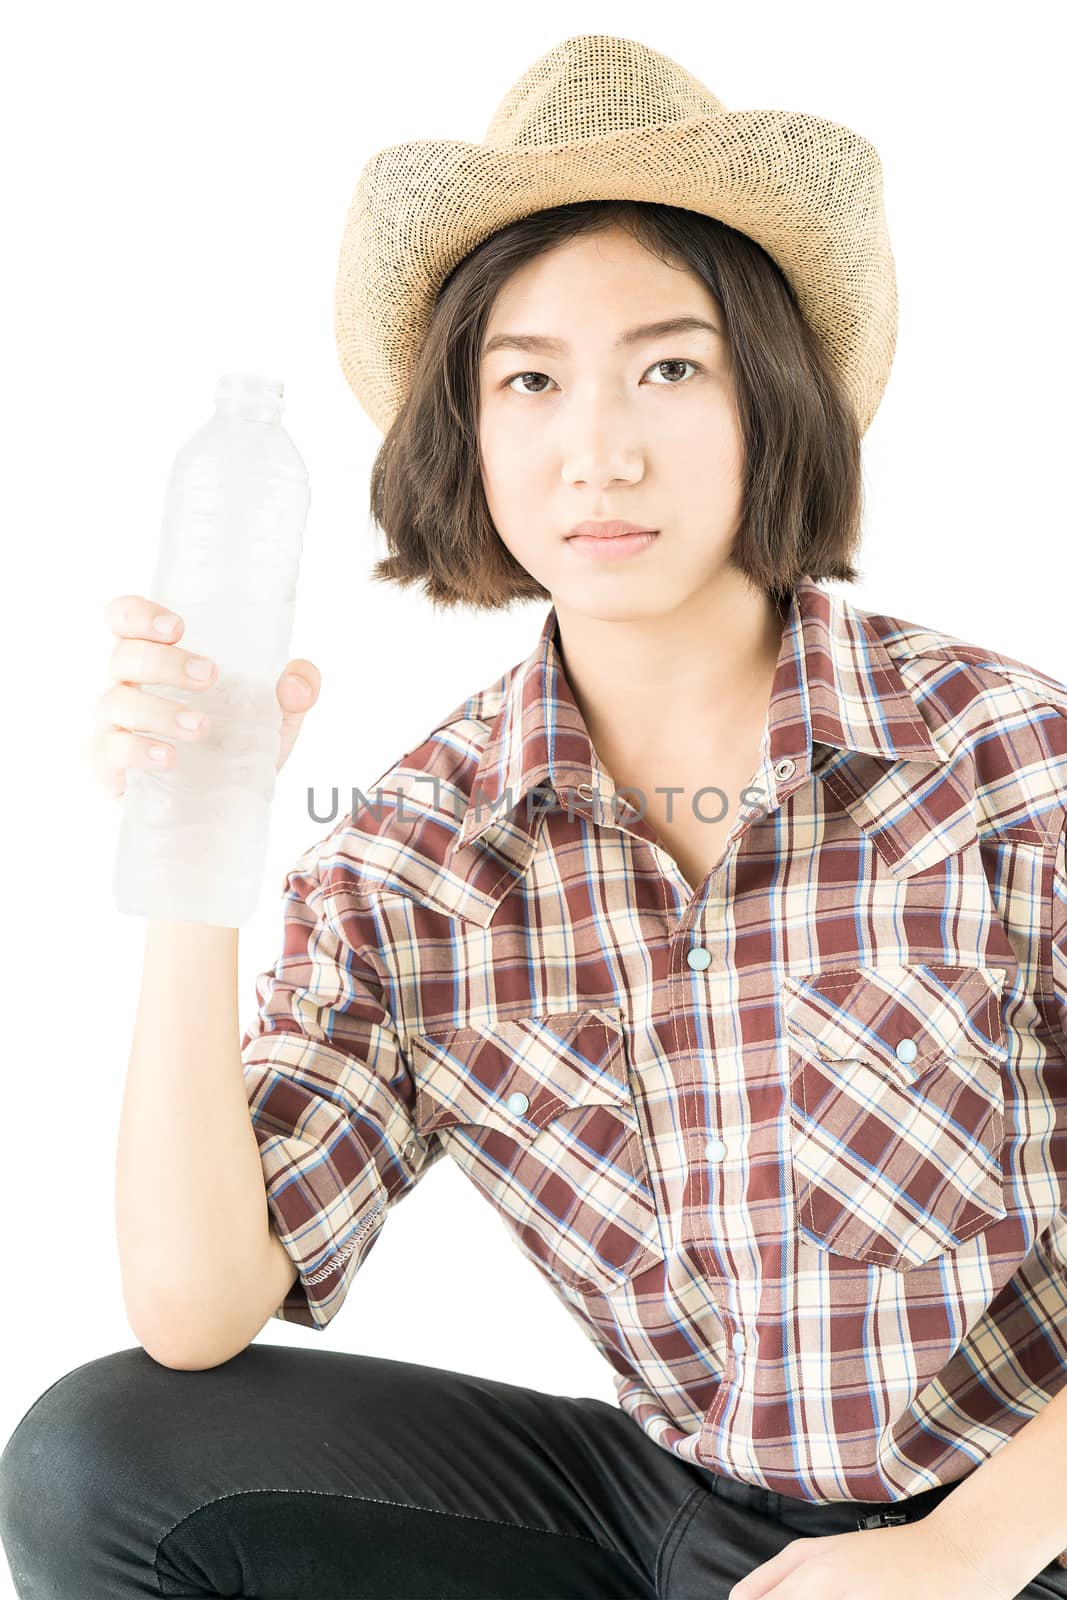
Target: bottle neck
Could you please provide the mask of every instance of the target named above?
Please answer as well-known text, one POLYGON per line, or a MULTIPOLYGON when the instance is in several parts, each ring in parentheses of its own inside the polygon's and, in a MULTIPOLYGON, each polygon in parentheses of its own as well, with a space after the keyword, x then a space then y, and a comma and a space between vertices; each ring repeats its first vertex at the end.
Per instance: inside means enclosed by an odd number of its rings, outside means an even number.
POLYGON ((215 415, 270 423, 279 422, 283 409, 284 384, 279 380, 273 380, 258 374, 231 373, 223 375, 219 382, 215 397, 215 415))

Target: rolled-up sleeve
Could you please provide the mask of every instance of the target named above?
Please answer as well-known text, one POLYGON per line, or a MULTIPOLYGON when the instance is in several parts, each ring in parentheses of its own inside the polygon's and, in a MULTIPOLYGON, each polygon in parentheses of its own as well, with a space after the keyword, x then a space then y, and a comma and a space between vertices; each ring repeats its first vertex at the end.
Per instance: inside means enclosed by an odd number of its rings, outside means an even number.
POLYGON ((256 979, 259 1013, 242 1037, 241 1050, 247 1099, 261 1157, 272 1225, 300 1274, 273 1316, 313 1328, 324 1329, 339 1309, 356 1274, 377 1239, 390 1206, 409 1191, 441 1152, 438 1144, 428 1150, 414 1138, 414 1085, 381 984, 372 966, 346 941, 321 880, 317 847, 312 847, 285 877, 282 953, 273 967, 256 979))

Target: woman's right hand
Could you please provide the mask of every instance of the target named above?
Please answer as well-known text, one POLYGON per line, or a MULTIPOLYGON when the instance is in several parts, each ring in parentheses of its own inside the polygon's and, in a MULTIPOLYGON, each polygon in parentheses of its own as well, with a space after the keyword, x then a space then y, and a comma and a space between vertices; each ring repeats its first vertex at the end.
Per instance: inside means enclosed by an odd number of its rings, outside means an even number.
MULTIPOLYGON (((146 691, 146 685, 166 685, 188 691, 191 697, 217 683, 217 663, 208 660, 209 676, 197 679, 186 672, 187 666, 206 660, 178 646, 185 624, 179 616, 168 631, 158 632, 155 622, 172 615, 159 603, 137 595, 122 595, 111 601, 104 616, 117 641, 110 657, 108 686, 97 701, 96 726, 86 754, 94 775, 111 798, 121 798, 125 793, 127 768, 134 767, 163 771, 173 768, 177 756, 173 741, 195 742, 207 732, 207 720, 191 700, 183 702, 146 691), (191 730, 181 725, 179 717, 189 714, 201 717, 201 725, 191 730), (152 755, 153 748, 165 752, 160 760, 152 755), (146 729, 154 737, 135 733, 132 729, 146 729)), ((291 659, 280 676, 275 690, 282 714, 277 768, 279 772, 292 749, 305 715, 318 698, 320 683, 318 669, 307 660, 291 659)))

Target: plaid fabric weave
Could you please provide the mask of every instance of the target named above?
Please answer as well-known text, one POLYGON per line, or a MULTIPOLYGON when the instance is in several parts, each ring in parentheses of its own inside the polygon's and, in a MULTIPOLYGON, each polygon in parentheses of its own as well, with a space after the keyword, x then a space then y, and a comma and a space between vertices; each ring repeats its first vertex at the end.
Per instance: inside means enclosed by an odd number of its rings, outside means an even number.
POLYGON ((601 764, 563 673, 553 609, 532 654, 438 723, 286 875, 283 952, 256 984, 260 1011, 241 1041, 247 1093, 264 1168, 271 1221, 301 1273, 276 1316, 322 1330, 333 1319, 394 1206, 443 1155, 457 1162, 612 1367, 619 1402, 662 1447, 723 1474, 810 1501, 898 1499, 962 1477, 1006 1441, 1067 1379, 1067 687, 1022 662, 904 620, 862 611, 806 579, 796 587, 780 648, 759 764, 716 870, 693 886, 601 764))

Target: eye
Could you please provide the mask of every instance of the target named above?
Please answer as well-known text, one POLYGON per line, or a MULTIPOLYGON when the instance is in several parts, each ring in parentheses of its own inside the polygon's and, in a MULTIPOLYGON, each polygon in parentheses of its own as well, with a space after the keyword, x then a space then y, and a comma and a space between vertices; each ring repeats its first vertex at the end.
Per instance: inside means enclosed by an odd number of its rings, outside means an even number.
MULTIPOLYGON (((659 361, 645 371, 651 372, 664 367, 689 366, 696 372, 700 372, 704 369, 697 363, 687 358, 672 358, 659 361)), ((547 374, 531 371, 513 374, 501 384, 502 388, 509 389, 516 380, 530 377, 539 378, 547 378, 547 374)), ((684 379, 677 382, 669 382, 662 384, 653 384, 653 386, 676 387, 680 386, 684 379)), ((544 390, 524 390, 511 390, 515 393, 537 394, 544 393, 544 390)), ((554 381, 548 378, 548 382, 554 381)))
MULTIPOLYGON (((698 364, 686 358, 674 358, 661 361, 656 363, 648 370, 653 371, 663 367, 668 367, 689 366, 699 373, 702 369, 698 364)), ((679 386, 679 383, 670 383, 664 386, 679 386)))

